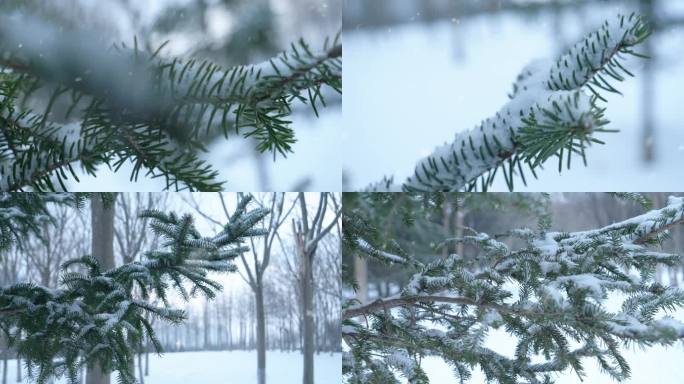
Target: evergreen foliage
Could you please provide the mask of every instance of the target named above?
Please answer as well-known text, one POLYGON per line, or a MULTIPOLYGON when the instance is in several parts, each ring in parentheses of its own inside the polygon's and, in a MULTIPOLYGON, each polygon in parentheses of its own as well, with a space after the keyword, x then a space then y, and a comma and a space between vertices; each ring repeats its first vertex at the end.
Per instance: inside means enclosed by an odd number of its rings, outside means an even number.
POLYGON ((553 157, 558 157, 558 170, 571 167, 573 157, 580 157, 586 166, 586 148, 593 143, 604 144, 595 137, 596 133, 616 132, 606 128, 609 122, 605 119, 602 92, 620 93, 613 84, 633 75, 623 64, 628 56, 645 57, 634 49, 652 33, 648 24, 640 15, 632 14, 628 16, 621 15, 605 23, 554 61, 534 61, 523 70, 515 81, 509 102, 494 116, 485 120, 473 129, 456 134, 455 140, 436 148, 432 154, 418 162, 412 175, 399 186, 390 177, 367 187, 368 191, 431 191, 488 190, 497 174, 502 174, 509 190, 513 191, 516 176, 526 185, 525 169, 536 178, 536 169, 553 157))
POLYGON ((149 319, 156 318, 173 323, 182 322, 185 318, 184 312, 174 308, 168 300, 169 290, 175 290, 186 300, 199 293, 210 299, 223 287, 208 276, 208 272, 233 272, 237 269, 232 260, 250 248, 243 245, 248 239, 266 233, 257 226, 270 211, 262 208, 248 210, 251 195, 240 200, 238 206, 221 232, 211 237, 204 237, 195 228, 192 216, 146 210, 142 215, 150 219, 150 227, 162 240, 159 248, 145 253, 144 261, 131 263, 109 270, 102 270, 97 260, 90 256, 69 260, 62 265, 61 289, 51 289, 29 283, 23 283, 0 288, 0 329, 25 362, 30 375, 39 383, 45 383, 53 376, 66 376, 70 383, 77 383, 77 371, 82 365, 97 362, 107 371, 118 371, 119 383, 136 383, 129 366, 134 354, 149 340, 160 353, 161 348, 149 319), (149 303, 151 295, 161 299, 163 305, 158 307, 149 303))
POLYGON ((420 364, 422 357, 436 356, 449 363, 460 383, 468 383, 474 369, 479 368, 490 382, 505 384, 514 383, 553 383, 555 375, 572 369, 582 380, 586 360, 595 359, 605 373, 619 381, 630 377, 630 367, 619 350, 624 344, 645 347, 656 345, 670 345, 684 337, 684 323, 662 314, 684 306, 684 291, 654 282, 657 265, 675 265, 681 262, 680 256, 659 251, 655 248, 667 237, 668 229, 684 222, 684 197, 670 197, 666 206, 598 229, 574 232, 553 232, 547 219, 540 220, 538 229, 523 228, 510 231, 502 236, 515 240, 506 245, 500 237, 474 231, 460 238, 445 239, 443 244, 464 243, 479 247, 477 261, 453 254, 424 262, 407 252, 386 247, 380 248, 381 243, 365 240, 367 234, 373 235, 372 221, 345 207, 345 251, 367 257, 415 273, 397 294, 366 303, 350 300, 343 305, 343 337, 349 349, 343 356, 343 373, 347 383, 398 383, 401 377, 411 383, 429 383, 428 379, 420 364), (485 347, 484 341, 491 329, 501 329, 517 340, 514 357, 485 347), (622 305, 617 309, 607 307, 608 295, 620 298, 622 305))
POLYGON ((296 136, 289 119, 294 102, 309 104, 315 114, 325 105, 324 88, 331 88, 341 94, 341 44, 339 36, 327 41, 319 52, 302 40, 292 43, 288 50, 260 64, 224 68, 207 60, 168 58, 163 56, 163 45, 152 51, 141 50, 135 39, 133 46, 119 45, 109 49, 100 41, 80 32, 57 26, 33 16, 16 15, 0 17, 0 190, 66 190, 65 180, 78 178, 73 165, 79 164, 85 173, 94 175, 102 165, 118 170, 126 161, 135 165, 130 180, 136 180, 141 172, 152 177, 164 177, 166 189, 214 191, 224 189, 216 170, 201 158, 209 140, 219 136, 253 138, 259 151, 283 155, 290 153, 296 136))

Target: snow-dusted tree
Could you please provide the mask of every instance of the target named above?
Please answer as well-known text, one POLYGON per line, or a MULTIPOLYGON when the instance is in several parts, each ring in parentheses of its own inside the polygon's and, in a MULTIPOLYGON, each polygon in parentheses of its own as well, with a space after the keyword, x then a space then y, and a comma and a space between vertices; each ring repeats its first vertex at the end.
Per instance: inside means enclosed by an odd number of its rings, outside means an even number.
POLYGON ((90 33, 50 21, 43 15, 39 16, 27 5, 0 4, 0 11, 7 11, 0 21, 0 190, 66 190, 65 179, 79 179, 73 167, 79 165, 85 173, 93 175, 103 166, 117 170, 125 163, 133 163, 131 179, 136 180, 140 172, 165 179, 167 189, 223 190, 223 182, 218 179, 218 172, 201 158, 211 140, 218 137, 240 136, 253 139, 259 151, 285 155, 290 152, 295 141, 295 132, 288 119, 295 103, 309 104, 315 113, 326 104, 322 90, 327 87, 341 93, 341 43, 338 36, 325 42, 321 50, 314 50, 303 40, 292 43, 288 50, 259 64, 226 68, 203 59, 168 57, 161 46, 151 51, 140 48, 136 39, 133 44, 111 47, 90 33))
POLYGON ((352 300, 343 305, 343 338, 348 348, 343 357, 343 372, 347 383, 398 383, 401 376, 410 383, 429 383, 420 363, 422 357, 438 356, 453 368, 455 377, 463 383, 468 382, 473 370, 479 368, 491 383, 553 383, 556 374, 573 370, 582 379, 586 360, 594 359, 606 373, 619 381, 630 377, 630 367, 621 354, 621 346, 625 344, 647 347, 656 344, 669 345, 684 337, 684 324, 663 313, 684 306, 684 292, 655 282, 654 274, 658 265, 671 265, 680 261, 680 256, 654 250, 667 235, 668 229, 684 222, 684 197, 670 197, 666 206, 598 229, 567 233, 550 231, 548 220, 542 220, 538 230, 518 229, 507 233, 519 247, 508 246, 488 234, 474 231, 460 238, 445 239, 444 244, 465 243, 481 249, 476 261, 454 254, 424 262, 400 250, 392 253, 380 244, 395 244, 387 239, 378 242, 369 236, 368 220, 356 211, 346 212, 344 218, 344 250, 416 272, 397 294, 365 303, 352 300), (515 352, 512 356, 485 346, 485 338, 491 329, 501 329, 517 341, 515 352), (608 296, 620 299, 622 305, 617 309, 607 307, 608 296))
POLYGON ((152 210, 141 214, 150 218, 150 228, 160 236, 160 248, 145 252, 144 261, 128 263, 116 268, 106 269, 94 257, 86 256, 64 262, 60 289, 52 289, 28 283, 16 284, 0 288, 0 330, 25 361, 29 372, 38 383, 45 383, 53 376, 66 376, 70 383, 77 382, 77 373, 81 364, 100 364, 105 371, 117 371, 120 383, 135 383, 135 378, 129 369, 129 363, 142 342, 149 339, 158 351, 162 349, 149 321, 149 315, 175 324, 185 320, 185 312, 174 308, 168 299, 169 291, 175 290, 186 300, 199 292, 211 299, 222 286, 208 276, 208 272, 234 272, 236 268, 233 260, 248 249, 244 244, 249 238, 265 234, 258 226, 269 211, 261 208, 249 210, 250 195, 241 200, 232 215, 219 233, 210 237, 203 237, 195 228, 192 215, 179 216, 152 210), (154 294, 164 304, 156 307, 147 300, 154 294), (74 266, 80 266, 85 272, 74 272, 74 266))
POLYGON ((587 36, 554 61, 534 61, 523 70, 515 81, 509 102, 498 112, 471 130, 457 133, 454 140, 436 148, 433 153, 418 162, 412 175, 399 185, 389 177, 366 188, 370 191, 432 191, 487 190, 492 184, 496 175, 502 173, 509 189, 513 191, 516 175, 525 183, 525 167, 536 178, 535 170, 552 157, 557 157, 559 172, 564 166, 570 169, 572 157, 577 155, 586 163, 585 149, 593 143, 604 144, 594 134, 610 131, 601 102, 607 102, 601 92, 621 93, 610 83, 634 75, 622 64, 628 56, 645 57, 633 49, 651 35, 651 31, 646 21, 636 13, 607 21, 598 29, 587 36))

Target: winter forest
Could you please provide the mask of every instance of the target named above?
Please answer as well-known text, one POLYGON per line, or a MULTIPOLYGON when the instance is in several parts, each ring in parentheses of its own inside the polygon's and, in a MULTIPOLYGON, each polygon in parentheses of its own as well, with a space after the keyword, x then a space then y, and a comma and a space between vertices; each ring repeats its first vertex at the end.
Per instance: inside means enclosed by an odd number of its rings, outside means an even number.
POLYGON ((42 194, 3 194, 0 198, 1 261, 0 282, 1 382, 106 384, 111 382, 130 383, 326 383, 331 376, 340 378, 340 272, 341 203, 339 194, 321 193, 195 194, 133 193, 42 194))
POLYGON ((684 291, 679 288, 682 284, 684 199, 681 194, 587 193, 538 194, 508 193, 411 194, 352 193, 344 194, 343 239, 343 372, 346 383, 579 383, 643 383, 647 382, 680 383, 680 363, 684 353, 680 340, 684 337, 684 291))

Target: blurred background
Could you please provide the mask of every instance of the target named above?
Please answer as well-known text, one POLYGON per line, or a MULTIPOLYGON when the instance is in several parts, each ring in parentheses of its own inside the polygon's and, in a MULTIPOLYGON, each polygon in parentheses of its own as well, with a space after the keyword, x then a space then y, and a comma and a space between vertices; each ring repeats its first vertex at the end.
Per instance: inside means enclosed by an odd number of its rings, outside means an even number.
MULTIPOLYGON (((125 43, 130 46, 136 36, 139 44, 153 51, 166 41, 170 41, 163 54, 168 56, 206 58, 225 66, 259 63, 272 57, 300 38, 304 38, 312 48, 322 49, 325 37, 333 38, 341 29, 341 0, 39 0, 1 0, 0 12, 18 4, 68 28, 78 28, 95 34, 106 43, 125 43)), ((299 104, 291 117, 298 141, 293 147, 293 153, 286 158, 278 154, 274 161, 273 153, 259 154, 255 149, 255 142, 246 139, 216 140, 209 144, 205 157, 219 172, 219 179, 226 181, 225 187, 230 190, 273 191, 305 190, 328 191, 340 189, 341 157, 337 148, 341 126, 341 96, 332 90, 326 98, 329 102, 329 108, 322 108, 317 119, 308 106, 299 104)), ((97 178, 83 177, 81 182, 68 186, 69 190, 104 191, 159 191, 165 186, 162 179, 145 179, 142 174, 137 184, 129 182, 132 165, 127 163, 117 174, 103 167, 99 170, 97 178)))
MULTIPOLYGON (((477 267, 479 250, 471 245, 452 244, 447 247, 437 247, 444 239, 463 236, 465 226, 492 236, 518 228, 536 228, 540 220, 551 222, 551 231, 574 231, 594 229, 641 214, 649 210, 635 200, 617 198, 611 194, 597 193, 555 193, 549 194, 527 193, 456 193, 444 195, 444 200, 440 207, 402 196, 387 204, 371 207, 359 200, 345 194, 344 211, 361 210, 362 216, 371 220, 374 227, 378 229, 378 238, 382 241, 396 240, 398 246, 406 252, 425 262, 453 253, 469 258, 477 267)), ((356 293, 346 286, 343 291, 344 299, 356 298, 364 302, 398 293, 405 286, 415 271, 406 268, 386 265, 344 252, 343 257, 343 281, 355 281, 359 284, 356 293)), ((635 384, 654 382, 665 384, 681 384, 684 374, 680 368, 684 353, 681 341, 668 348, 654 347, 644 350, 624 345, 625 356, 632 369, 632 378, 624 383, 635 384)), ((433 383, 457 383, 451 368, 438 358, 425 358, 422 365, 433 383)), ((513 355, 516 343, 506 332, 500 329, 489 333, 486 345, 500 353, 513 355)), ((671 268, 659 268, 656 279, 663 284, 681 287, 684 282, 684 265, 671 268)), ((671 237, 662 245, 665 252, 684 254, 684 227, 678 226, 671 231, 671 237)), ((588 374, 584 382, 595 384, 616 383, 602 372, 594 361, 586 364, 588 374)), ((669 195, 681 196, 681 193, 644 193, 654 209, 665 207, 669 195)), ((580 382, 574 372, 567 371, 558 377, 557 384, 576 384, 580 382)), ((485 380, 483 373, 476 369, 470 384, 484 384, 485 380)), ((514 248, 520 245, 518 239, 503 238, 499 240, 514 248)), ((679 319, 684 319, 684 309, 670 314, 679 319)), ((620 301, 611 295, 608 301, 609 305, 619 305, 620 301)))
MULTIPOLYGON (((628 60, 628 68, 637 76, 617 85, 624 96, 608 94, 607 117, 612 123, 609 127, 621 132, 598 135, 607 145, 592 147, 588 152, 588 168, 578 164, 559 175, 554 159, 526 188, 517 180, 516 191, 657 191, 682 189, 684 182, 680 176, 684 152, 684 114, 681 109, 680 91, 684 85, 684 1, 673 0, 345 0, 343 15, 345 55, 343 82, 345 89, 343 144, 355 155, 344 157, 344 190, 359 190, 385 176, 392 176, 400 183, 413 171, 416 162, 442 143, 452 141, 455 133, 470 129, 495 113, 506 103, 514 80, 523 67, 534 59, 555 57, 602 23, 618 14, 641 13, 653 22, 654 35, 638 50, 652 56, 651 60, 628 60)), ((507 191, 503 177, 494 183, 494 190, 507 191)))

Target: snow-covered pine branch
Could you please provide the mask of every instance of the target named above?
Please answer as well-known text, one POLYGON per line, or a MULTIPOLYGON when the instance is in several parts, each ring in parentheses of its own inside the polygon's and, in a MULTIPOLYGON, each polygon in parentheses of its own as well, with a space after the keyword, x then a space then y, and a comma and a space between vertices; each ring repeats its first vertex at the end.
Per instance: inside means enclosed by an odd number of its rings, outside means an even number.
POLYGON ((153 177, 165 177, 167 189, 220 190, 222 186, 216 171, 199 157, 207 142, 214 137, 236 135, 255 138, 258 150, 287 155, 296 139, 288 118, 294 100, 309 104, 317 115, 319 106, 325 106, 322 89, 327 86, 341 93, 341 43, 338 37, 325 43, 321 52, 314 51, 302 40, 292 44, 289 50, 260 64, 225 68, 205 60, 166 58, 160 52, 163 46, 154 52, 141 51, 138 46, 107 49, 105 43, 81 32, 69 31, 34 17, 13 15, 0 18, 0 69, 0 118, 3 128, 0 137, 0 190, 15 190, 29 188, 40 190, 65 189, 64 180, 70 177, 78 178, 72 167, 78 162, 87 173, 95 174, 98 166, 107 165, 117 168, 127 160, 135 163, 134 180, 142 170, 153 177), (30 110, 24 100, 47 96, 49 103, 30 110))
POLYGON ((171 322, 182 322, 185 318, 184 311, 173 308, 168 299, 168 293, 172 288, 186 300, 199 292, 211 299, 222 286, 208 275, 209 272, 231 272, 236 270, 233 260, 248 249, 243 245, 250 237, 263 235, 264 231, 256 226, 270 212, 264 208, 247 209, 251 195, 241 200, 230 220, 219 234, 204 238, 196 229, 191 215, 178 216, 173 213, 150 211, 143 213, 150 221, 150 226, 161 238, 160 248, 146 253, 143 261, 130 263, 110 270, 102 270, 98 261, 89 255, 62 264, 61 288, 52 289, 28 283, 0 287, 0 331, 7 336, 9 343, 25 361, 30 373, 34 374, 38 383, 45 383, 53 376, 66 376, 70 383, 77 383, 77 373, 80 366, 98 361, 106 371, 118 371, 121 383, 135 383, 135 378, 127 367, 136 350, 149 339, 158 351, 162 349, 150 322, 150 316, 171 322), (151 295, 161 298, 163 305, 158 308, 147 302, 151 295))
POLYGON ((514 83, 510 101, 495 114, 471 130, 457 133, 454 140, 436 148, 433 153, 418 162, 412 175, 398 186, 391 177, 367 187, 367 191, 448 191, 488 189, 497 174, 502 172, 509 190, 513 190, 516 174, 525 183, 525 167, 536 177, 535 169, 553 156, 557 156, 559 171, 564 166, 570 168, 573 155, 579 155, 586 165, 585 149, 592 143, 603 143, 593 136, 599 132, 611 132, 604 127, 609 123, 604 117, 605 108, 601 107, 598 100, 606 101, 601 95, 602 91, 620 93, 610 81, 624 81, 626 76, 634 76, 621 62, 629 55, 644 57, 633 49, 650 35, 649 25, 640 15, 620 16, 605 23, 554 61, 534 61, 523 70, 514 83))
MULTIPOLYGON (((343 372, 348 383, 397 383, 401 375, 411 383, 429 383, 419 364, 421 357, 437 356, 449 363, 458 379, 467 383, 474 368, 479 367, 490 382, 503 383, 553 383, 553 374, 573 369, 581 379, 584 374, 583 364, 586 359, 595 359, 605 372, 617 380, 623 380, 630 376, 630 367, 621 354, 620 347, 624 342, 644 347, 656 344, 669 345, 684 338, 684 323, 661 313, 684 307, 684 291, 655 283, 654 276, 657 265, 675 265, 681 262, 681 256, 653 250, 666 237, 667 229, 684 222, 684 197, 670 197, 665 207, 598 229, 568 233, 526 229, 510 231, 507 235, 525 244, 514 249, 484 233, 445 240, 449 243, 462 242, 477 246, 480 250, 475 262, 455 254, 425 264, 410 258, 417 271, 398 294, 366 303, 350 301, 343 308, 343 337, 349 349, 344 358, 343 372), (483 343, 490 328, 503 329, 517 340, 515 356, 510 357, 486 347, 483 343), (623 298, 619 310, 609 310, 606 304, 609 295, 623 298)), ((374 251, 366 255, 384 262, 385 258, 374 251)))

